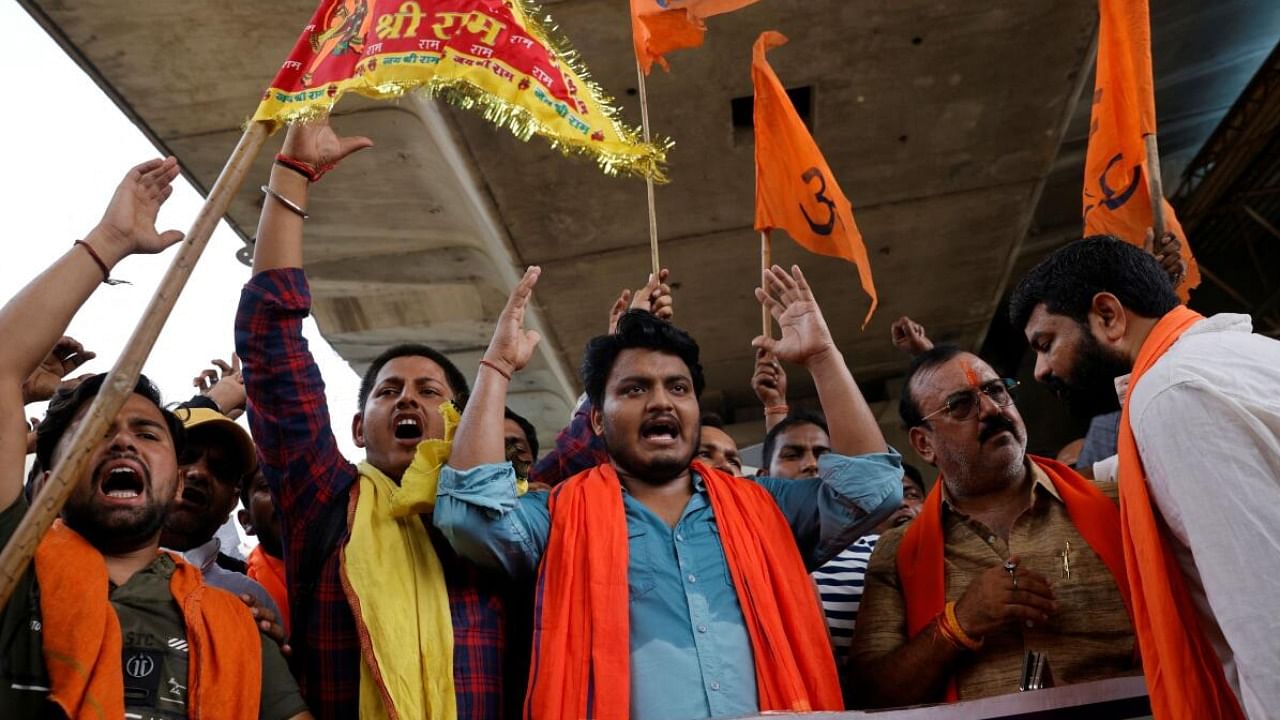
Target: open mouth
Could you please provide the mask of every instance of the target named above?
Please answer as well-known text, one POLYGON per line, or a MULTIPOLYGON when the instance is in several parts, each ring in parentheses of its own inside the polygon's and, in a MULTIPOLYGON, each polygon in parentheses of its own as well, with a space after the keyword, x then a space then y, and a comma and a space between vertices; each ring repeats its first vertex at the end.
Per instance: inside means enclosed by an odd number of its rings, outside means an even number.
POLYGON ((397 440, 414 441, 419 441, 423 438, 424 432, 421 420, 416 417, 406 415, 398 418, 395 422, 394 431, 394 435, 397 440))
POLYGON ((133 499, 141 496, 145 489, 145 480, 140 468, 130 461, 122 460, 108 462, 101 472, 101 478, 99 486, 100 492, 107 497, 114 499, 123 500, 133 499))
POLYGON ((184 485, 184 489, 181 498, 182 502, 193 505, 202 507, 209 501, 209 495, 205 486, 194 484, 184 485))
POLYGON ((662 445, 674 444, 679 439, 679 425, 673 418, 655 418, 644 423, 641 428, 641 435, 646 441, 662 445))

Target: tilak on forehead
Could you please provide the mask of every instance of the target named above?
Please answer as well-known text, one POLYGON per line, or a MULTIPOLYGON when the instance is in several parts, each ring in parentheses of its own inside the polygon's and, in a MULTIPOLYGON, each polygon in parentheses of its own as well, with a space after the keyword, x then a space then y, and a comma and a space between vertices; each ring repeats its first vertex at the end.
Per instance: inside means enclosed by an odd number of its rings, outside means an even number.
POLYGON ((980 384, 980 377, 978 372, 972 362, 965 361, 962 365, 966 379, 970 386, 975 389, 978 389, 980 384))

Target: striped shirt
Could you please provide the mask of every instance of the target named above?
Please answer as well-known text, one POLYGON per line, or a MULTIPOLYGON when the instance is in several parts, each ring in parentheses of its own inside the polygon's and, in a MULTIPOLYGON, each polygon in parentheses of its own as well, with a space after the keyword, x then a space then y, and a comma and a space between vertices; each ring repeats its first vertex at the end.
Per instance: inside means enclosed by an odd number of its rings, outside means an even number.
POLYGON ((848 656, 854 632, 855 622, 863 592, 865 572, 879 535, 867 535, 860 538, 825 565, 812 573, 812 577, 817 584, 829 629, 838 667, 843 668, 848 656))

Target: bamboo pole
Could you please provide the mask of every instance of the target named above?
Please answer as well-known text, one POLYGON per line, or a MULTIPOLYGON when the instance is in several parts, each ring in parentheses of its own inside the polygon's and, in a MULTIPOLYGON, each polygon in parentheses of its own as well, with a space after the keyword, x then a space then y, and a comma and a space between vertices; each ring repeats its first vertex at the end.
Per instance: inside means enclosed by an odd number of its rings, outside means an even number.
MULTIPOLYGON (((652 178, 646 177, 651 265, 651 270, 655 278, 658 277, 661 268, 659 255, 656 216, 655 189, 652 178)), ((646 86, 644 72, 637 58, 636 66, 638 82, 638 88, 641 105, 643 139, 647 145, 651 140, 646 86)))
MULTIPOLYGON (((770 230, 764 230, 760 232, 761 248, 761 263, 762 271, 766 271, 772 267, 771 246, 770 230)), ((771 336, 772 327, 771 320, 771 315, 768 307, 762 304, 762 335, 767 338, 771 336)), ((769 289, 762 284, 767 293, 769 289)))
POLYGON ((1165 230, 1163 214, 1164 196, 1159 157, 1157 137, 1154 132, 1143 137, 1146 147, 1148 186, 1152 208, 1152 227, 1155 240, 1158 242, 1165 230))
POLYGON ((101 390, 70 438, 70 448, 61 462, 57 464, 13 535, 0 554, 0 608, 5 605, 34 555, 38 543, 57 517, 71 492, 87 469, 95 445, 134 389, 144 363, 217 224, 225 214, 268 135, 267 126, 261 123, 252 123, 246 130, 219 176, 122 354, 108 375, 101 390))

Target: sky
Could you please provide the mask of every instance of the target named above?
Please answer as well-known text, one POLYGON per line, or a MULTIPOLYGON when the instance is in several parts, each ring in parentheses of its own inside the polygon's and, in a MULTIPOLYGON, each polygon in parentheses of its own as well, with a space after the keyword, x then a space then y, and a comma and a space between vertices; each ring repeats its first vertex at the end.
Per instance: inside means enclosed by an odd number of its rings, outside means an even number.
MULTIPOLYGON (((103 92, 17 3, 0 2, 0 27, 5 27, 10 50, 26 68, 39 68, 40 88, 57 88, 33 98, 8 105, 0 115, 0 137, 8 138, 5 154, 6 171, 0 177, 0 295, 6 302, 96 225, 121 179, 132 166, 161 154, 103 92)), ((243 242, 224 221, 217 228, 146 363, 144 373, 160 386, 166 402, 187 400, 195 391, 191 381, 216 358, 228 359, 234 349, 233 324, 241 286, 250 278, 250 269, 234 259, 243 242)), ((99 356, 76 372, 107 372, 124 347, 177 250, 172 248, 160 255, 128 257, 113 270, 112 276, 131 281, 133 285, 100 286, 73 321, 67 332, 99 356)), ((350 438, 350 419, 355 411, 359 378, 323 339, 313 320, 308 319, 304 332, 324 376, 339 446, 350 459, 362 457, 350 438)), ((177 178, 174 193, 160 211, 158 228, 187 231, 204 200, 183 177, 177 178)), ((249 177, 240 192, 250 192, 262 183, 249 177)), ((28 416, 42 415, 42 406, 28 406, 28 416)))

